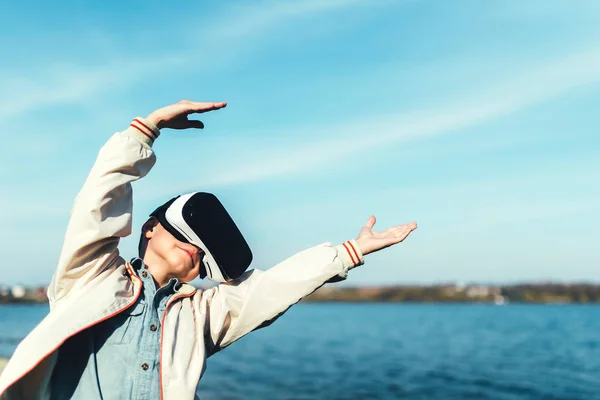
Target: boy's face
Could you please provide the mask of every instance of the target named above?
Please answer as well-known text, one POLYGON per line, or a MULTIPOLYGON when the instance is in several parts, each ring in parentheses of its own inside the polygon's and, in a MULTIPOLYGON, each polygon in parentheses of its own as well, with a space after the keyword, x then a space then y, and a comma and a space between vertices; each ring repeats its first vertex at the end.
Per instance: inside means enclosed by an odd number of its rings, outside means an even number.
POLYGON ((192 244, 179 241, 165 229, 158 221, 151 229, 145 231, 144 235, 148 241, 144 258, 162 264, 161 268, 166 268, 166 271, 161 271, 168 278, 176 278, 183 282, 189 282, 193 280, 200 274, 201 262, 203 252, 199 248, 192 244))

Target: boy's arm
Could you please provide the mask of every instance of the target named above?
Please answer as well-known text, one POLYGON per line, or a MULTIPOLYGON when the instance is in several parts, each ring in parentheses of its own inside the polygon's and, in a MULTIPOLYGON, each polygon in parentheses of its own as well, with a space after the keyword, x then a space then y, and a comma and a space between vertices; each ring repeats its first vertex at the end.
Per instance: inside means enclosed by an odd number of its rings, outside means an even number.
POLYGON ((161 128, 181 129, 203 128, 202 121, 187 119, 190 114, 207 112, 225 107, 225 102, 212 103, 187 101, 186 100, 155 110, 146 118, 136 118, 127 130, 115 134, 103 147, 83 187, 77 196, 73 207, 57 269, 48 290, 48 294, 51 304, 65 297, 73 288, 83 286, 96 278, 101 272, 114 265, 119 255, 117 248, 120 238, 131 234, 132 202, 132 182, 146 175, 153 166, 156 159, 151 147, 161 128))
POLYGON ((131 234, 132 202, 132 182, 146 175, 154 165, 156 159, 151 147, 155 138, 159 136, 159 130, 148 119, 137 117, 125 131, 114 134, 101 149, 93 166, 82 188, 76 197, 71 213, 57 269, 48 288, 48 296, 52 304, 64 297, 75 287, 84 285, 96 277, 118 258, 117 246, 121 237, 131 234))
POLYGON ((327 282, 346 278, 348 270, 363 263, 363 256, 400 242, 406 238, 417 226, 413 223, 394 227, 382 232, 373 232, 372 228, 376 220, 372 216, 362 229, 357 239, 335 246, 328 243, 305 250, 295 255, 266 271, 251 270, 235 281, 225 283, 206 291, 202 295, 207 304, 210 319, 207 340, 208 353, 213 354, 253 330, 267 326, 304 297, 310 294, 327 282))

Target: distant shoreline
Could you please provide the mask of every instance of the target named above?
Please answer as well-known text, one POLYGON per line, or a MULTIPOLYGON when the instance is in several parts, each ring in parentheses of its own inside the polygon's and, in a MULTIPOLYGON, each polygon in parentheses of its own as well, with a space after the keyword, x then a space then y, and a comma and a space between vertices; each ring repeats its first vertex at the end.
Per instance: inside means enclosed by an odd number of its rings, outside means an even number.
MULTIPOLYGON (((488 303, 502 305, 511 303, 524 304, 600 304, 600 284, 594 283, 541 283, 526 283, 507 285, 479 284, 402 285, 386 286, 370 286, 348 287, 333 285, 326 285, 304 299, 303 302, 401 303, 424 303, 473 304, 488 303)), ((3 297, 0 292, 0 304, 48 304, 42 287, 35 289, 24 289, 26 294, 21 297, 12 296, 7 292, 3 297)))
POLYGON ((304 301, 313 302, 352 302, 403 303, 423 303, 478 304, 488 303, 502 305, 511 303, 524 304, 600 304, 600 285, 588 283, 561 284, 557 283, 536 283, 534 284, 518 284, 503 286, 499 285, 457 284, 445 284, 426 286, 419 285, 405 286, 353 287, 326 286, 309 295, 304 301))

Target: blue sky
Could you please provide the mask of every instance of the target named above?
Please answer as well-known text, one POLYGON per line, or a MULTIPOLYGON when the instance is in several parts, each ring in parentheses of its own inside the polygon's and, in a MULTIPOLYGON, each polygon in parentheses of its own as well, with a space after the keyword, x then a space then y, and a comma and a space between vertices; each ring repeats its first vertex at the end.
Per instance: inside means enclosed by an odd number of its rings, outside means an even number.
POLYGON ((420 227, 404 243, 367 257, 365 265, 353 271, 346 285, 453 282, 598 281, 600 222, 599 102, 600 98, 600 3, 593 1, 453 1, 301 0, 297 1, 181 2, 176 6, 166 2, 14 2, 0 6, 0 93, 2 214, 0 283, 47 284, 55 268, 72 203, 100 148, 113 132, 126 128, 131 118, 181 99, 228 102, 227 109, 203 116, 205 131, 183 132, 165 131, 155 146, 158 162, 148 177, 134 185, 134 235, 124 240, 121 249, 126 257, 135 255, 137 234, 149 211, 175 194, 198 190, 214 192, 227 205, 256 254, 252 267, 264 269, 305 248, 327 241, 337 243, 353 238, 372 213, 378 218, 377 229, 416 220, 420 227))

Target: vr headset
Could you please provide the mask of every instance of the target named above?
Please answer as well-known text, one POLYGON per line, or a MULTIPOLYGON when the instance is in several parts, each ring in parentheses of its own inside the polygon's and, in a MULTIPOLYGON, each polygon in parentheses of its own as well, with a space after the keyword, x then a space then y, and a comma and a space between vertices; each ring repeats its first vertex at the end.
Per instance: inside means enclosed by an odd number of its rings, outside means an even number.
POLYGON ((216 282, 226 282, 240 277, 248 268, 252 260, 252 253, 246 241, 234 222, 219 200, 213 194, 201 192, 194 192, 173 198, 152 212, 150 216, 156 218, 167 231, 180 241, 193 244, 201 249, 204 253, 202 260, 204 271, 201 270, 201 278, 205 277, 216 282))

